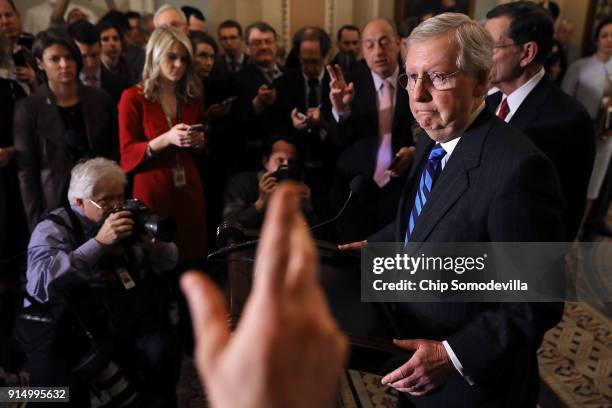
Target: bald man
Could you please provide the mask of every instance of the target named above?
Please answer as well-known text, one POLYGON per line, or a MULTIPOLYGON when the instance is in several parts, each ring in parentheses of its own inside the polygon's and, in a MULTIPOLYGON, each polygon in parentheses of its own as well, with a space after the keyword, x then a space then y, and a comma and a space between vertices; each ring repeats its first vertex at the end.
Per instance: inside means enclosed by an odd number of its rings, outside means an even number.
POLYGON ((174 6, 170 5, 164 5, 159 8, 156 12, 154 16, 154 24, 155 28, 164 27, 173 27, 182 31, 187 35, 189 34, 189 30, 186 18, 183 12, 178 8, 174 6))
POLYGON ((330 77, 330 98, 333 109, 331 121, 335 126, 331 136, 342 149, 337 165, 332 195, 339 206, 346 197, 351 179, 358 174, 364 175, 366 180, 363 202, 348 209, 339 226, 339 237, 341 241, 351 242, 365 238, 379 229, 392 219, 403 183, 403 174, 410 161, 413 143, 411 127, 412 119, 408 104, 407 91, 398 85, 400 40, 394 25, 388 20, 379 18, 369 21, 362 31, 362 54, 366 62, 345 79, 339 67, 327 66, 330 77))

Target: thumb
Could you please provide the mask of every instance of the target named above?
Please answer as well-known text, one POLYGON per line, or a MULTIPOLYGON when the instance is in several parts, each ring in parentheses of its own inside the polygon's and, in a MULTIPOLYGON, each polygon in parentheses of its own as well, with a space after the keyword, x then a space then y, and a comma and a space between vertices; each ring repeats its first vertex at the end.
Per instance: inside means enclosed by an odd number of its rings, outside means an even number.
POLYGON ((352 93, 354 90, 354 86, 353 82, 350 82, 347 86, 347 90, 352 93))
POLYGON ((181 288, 187 300, 191 316, 194 332, 197 364, 201 375, 205 376, 207 367, 215 362, 227 344, 230 338, 230 333, 227 324, 227 311, 221 293, 212 281, 201 272, 192 270, 185 273, 181 279, 181 288))
POLYGON ((415 339, 409 339, 403 340, 397 339, 393 339, 393 341, 394 345, 400 348, 407 350, 417 350, 420 346, 422 342, 421 340, 415 339))

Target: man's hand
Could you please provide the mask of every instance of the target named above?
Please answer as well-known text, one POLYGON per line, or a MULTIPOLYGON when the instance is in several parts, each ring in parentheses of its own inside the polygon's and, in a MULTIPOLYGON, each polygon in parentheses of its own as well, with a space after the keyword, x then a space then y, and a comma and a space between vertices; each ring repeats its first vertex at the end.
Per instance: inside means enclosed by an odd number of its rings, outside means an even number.
POLYGON ((393 167, 389 168, 386 172, 392 177, 398 177, 402 175, 406 171, 410 168, 414 154, 415 150, 416 150, 414 146, 408 147, 402 147, 396 154, 397 161, 393 167))
POLYGON ((10 146, 12 147, 0 148, 0 168, 6 167, 11 161, 15 151, 15 146, 10 146))
POLYGON ((276 178, 273 174, 273 172, 267 172, 262 175, 259 181, 259 196, 255 204, 256 209, 259 211, 263 211, 267 205, 270 196, 279 183, 276 178))
POLYGON ((307 115, 306 117, 297 114, 299 113, 297 108, 294 108, 291 112, 291 117, 292 123, 294 128, 298 130, 303 130, 309 127, 309 123, 307 115))
POLYGON ((420 339, 416 340, 400 340, 394 339, 394 344, 402 349, 415 351, 412 357, 403 365, 382 378, 381 383, 414 396, 423 396, 442 385, 446 382, 455 369, 442 343, 437 341, 420 339))
POLYGON ((129 211, 119 211, 108 216, 95 238, 97 242, 104 246, 111 246, 132 234, 134 222, 129 211))
POLYGON ((276 97, 276 89, 270 88, 264 83, 258 90, 258 92, 252 102, 256 113, 260 113, 262 111, 267 107, 275 103, 276 97))
POLYGON ((366 246, 367 244, 367 239, 362 241, 353 242, 351 243, 338 245, 338 249, 342 251, 349 251, 360 252, 362 248, 366 246))
POLYGON ((319 126, 321 123, 321 116, 319 108, 308 108, 308 109, 305 115, 301 115, 295 107, 291 112, 291 117, 292 123, 295 129, 299 130, 303 130, 311 126, 319 126))
POLYGON ((31 90, 35 90, 38 86, 38 82, 35 71, 31 67, 27 66, 28 67, 16 67, 15 70, 17 78, 21 81, 27 83, 31 90))
POLYGON ((231 336, 227 323, 227 312, 222 294, 205 275, 191 271, 183 276, 181 284, 190 308, 195 336, 195 363, 213 407, 267 408, 272 407, 331 407, 347 352, 347 344, 331 315, 318 282, 318 261, 314 243, 297 205, 297 192, 295 184, 283 183, 273 195, 262 231, 254 268, 254 284, 237 329, 231 336))
POLYGON ((347 85, 346 83, 340 66, 336 64, 335 66, 327 65, 326 69, 330 77, 330 92, 329 96, 334 110, 340 115, 346 114, 350 112, 350 104, 355 95, 354 87, 352 82, 347 85))

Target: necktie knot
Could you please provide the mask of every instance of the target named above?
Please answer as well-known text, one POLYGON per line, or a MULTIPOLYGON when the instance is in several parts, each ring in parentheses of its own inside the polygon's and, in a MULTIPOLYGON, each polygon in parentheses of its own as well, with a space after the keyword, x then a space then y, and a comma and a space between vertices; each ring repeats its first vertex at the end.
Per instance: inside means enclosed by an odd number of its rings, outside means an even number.
POLYGON ((428 157, 428 160, 433 161, 440 161, 446 154, 446 152, 442 146, 438 143, 437 143, 431 151, 428 157))

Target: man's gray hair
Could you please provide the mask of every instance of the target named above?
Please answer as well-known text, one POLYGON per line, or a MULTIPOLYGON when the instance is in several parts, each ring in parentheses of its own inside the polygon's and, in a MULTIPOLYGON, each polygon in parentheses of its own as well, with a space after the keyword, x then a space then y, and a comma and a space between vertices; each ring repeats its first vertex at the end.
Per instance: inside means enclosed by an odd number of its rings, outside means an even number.
POLYGON ((161 6, 155 13, 153 19, 154 25, 156 28, 158 27, 157 20, 160 15, 165 12, 168 11, 172 10, 177 12, 181 18, 181 19, 186 25, 187 21, 185 15, 181 9, 173 5, 169 5, 168 4, 161 6))
POLYGON ((74 166, 71 172, 71 178, 68 193, 68 199, 71 204, 78 198, 85 199, 91 199, 93 191, 97 183, 102 179, 109 176, 115 178, 122 183, 124 187, 127 183, 127 177, 116 162, 102 157, 97 157, 74 166))
POLYGON ((408 40, 409 44, 416 43, 454 33, 454 37, 459 49, 456 64, 457 68, 473 76, 478 77, 491 69, 492 63, 493 40, 489 33, 479 24, 464 14, 456 13, 443 13, 427 20, 418 25, 412 32, 408 40))

